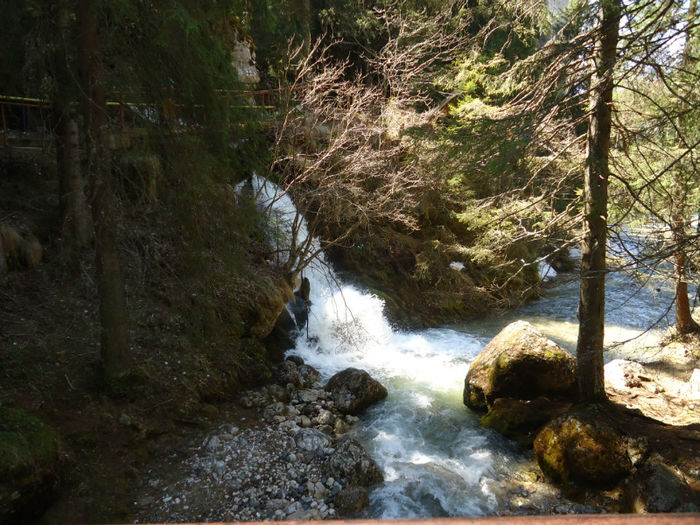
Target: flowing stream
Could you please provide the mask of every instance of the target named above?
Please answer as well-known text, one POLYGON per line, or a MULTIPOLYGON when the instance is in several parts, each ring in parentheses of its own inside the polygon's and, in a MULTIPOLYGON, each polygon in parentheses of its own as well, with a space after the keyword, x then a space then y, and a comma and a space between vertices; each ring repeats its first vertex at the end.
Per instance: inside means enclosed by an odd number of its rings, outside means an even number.
MULTIPOLYGON (((494 432, 480 428, 478 417, 462 404, 463 382, 471 362, 490 339, 509 323, 518 319, 528 320, 548 336, 573 352, 577 334, 578 280, 572 275, 555 276, 547 281, 544 298, 499 317, 470 321, 454 326, 414 331, 394 330, 383 314, 383 302, 375 296, 342 280, 332 272, 321 256, 304 271, 311 283, 311 307, 308 330, 298 336, 294 353, 319 370, 324 378, 350 366, 366 370, 388 388, 389 397, 363 414, 363 426, 357 437, 377 461, 385 476, 385 482, 371 491, 371 505, 364 515, 375 518, 401 518, 496 514, 501 504, 498 486, 524 458, 513 444, 494 432)), ((636 353, 654 333, 648 334, 626 345, 614 344, 637 336, 664 316, 672 299, 672 289, 639 286, 622 274, 612 274, 608 279, 606 329, 607 359, 625 355, 632 343, 636 353)), ((272 203, 277 218, 282 222, 291 220, 295 211, 288 196, 275 197, 276 187, 256 179, 261 201, 272 203)), ((670 320, 664 318, 658 325, 665 328, 670 320)), ((459 265, 452 265, 453 271, 460 271, 459 265)))

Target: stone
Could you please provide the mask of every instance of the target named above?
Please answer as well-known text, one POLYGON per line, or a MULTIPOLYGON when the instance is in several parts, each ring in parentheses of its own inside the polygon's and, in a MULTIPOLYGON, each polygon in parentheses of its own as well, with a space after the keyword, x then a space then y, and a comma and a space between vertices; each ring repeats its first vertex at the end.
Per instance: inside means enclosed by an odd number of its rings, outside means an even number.
POLYGON ((286 405, 281 402, 277 402, 269 405, 263 410, 263 416, 268 419, 272 419, 276 416, 284 415, 286 411, 286 405))
POLYGON ((298 366, 305 364, 304 360, 301 356, 295 355, 287 355, 286 360, 291 362, 297 365, 298 366))
POLYGON ((274 380, 276 381, 278 385, 283 385, 292 384, 299 387, 300 382, 298 365, 290 360, 285 360, 274 367, 272 371, 274 380))
POLYGON ((497 398, 489 408, 488 413, 481 418, 481 426, 491 428, 511 439, 515 439, 520 444, 524 446, 531 445, 538 430, 549 421, 567 412, 571 407, 571 403, 552 401, 544 397, 540 397, 534 400, 523 400, 508 398, 497 398))
POLYGON ((295 438, 296 446, 301 449, 309 452, 321 450, 329 446, 331 442, 330 438, 324 433, 318 430, 309 428, 303 428, 296 434, 295 438))
POLYGON ((299 400, 303 403, 313 403, 317 401, 319 397, 318 392, 314 390, 311 389, 299 390, 298 395, 299 400))
POLYGON ((319 425, 327 425, 331 426, 335 424, 335 417, 329 410, 321 409, 316 419, 319 425))
POLYGON ((573 398, 575 385, 576 360, 571 354, 538 332, 528 322, 518 321, 507 326, 484 348, 471 365, 465 380, 463 395, 464 404, 475 410, 485 410, 498 398, 535 399, 539 396, 573 398))
POLYGON ((627 451, 627 445, 615 429, 602 421, 598 415, 589 411, 581 411, 562 416, 549 423, 539 432, 534 441, 534 448, 538 464, 545 475, 549 480, 562 485, 587 485, 604 486, 612 484, 630 473, 632 466, 627 451))
POLYGON ((342 419, 338 419, 335 421, 334 430, 335 434, 338 436, 345 434, 348 430, 347 425, 342 419))
POLYGON ((692 489, 677 470, 663 463, 660 457, 655 456, 640 467, 625 487, 623 499, 629 512, 642 513, 663 513, 700 512, 700 493, 692 489))
POLYGON ((343 516, 348 516, 357 514, 369 506, 369 497, 368 492, 364 487, 354 486, 349 486, 342 489, 335 497, 333 501, 339 513, 343 516))
POLYGON ((388 393, 386 388, 373 378, 365 371, 354 368, 348 368, 334 375, 328 382, 324 388, 330 393, 333 401, 338 411, 342 413, 355 415, 371 405, 387 397, 388 393))
POLYGON ((382 482, 384 478, 376 462, 369 455, 366 451, 355 439, 345 438, 339 441, 335 449, 326 460, 324 467, 326 475, 335 479, 343 478, 348 485, 356 485, 364 487, 368 487, 374 484, 382 482))
POLYGON ((298 367, 299 377, 299 386, 302 388, 309 388, 313 386, 320 381, 320 373, 313 367, 309 365, 303 364, 298 367))

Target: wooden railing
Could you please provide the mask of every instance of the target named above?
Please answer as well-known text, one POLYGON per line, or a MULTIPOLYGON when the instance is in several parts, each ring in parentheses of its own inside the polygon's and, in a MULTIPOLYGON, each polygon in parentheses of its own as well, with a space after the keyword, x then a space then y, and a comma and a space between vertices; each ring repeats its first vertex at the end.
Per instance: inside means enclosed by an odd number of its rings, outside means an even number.
MULTIPOLYGON (((52 101, 36 98, 5 95, 0 95, 0 123, 2 127, 2 145, 10 146, 10 131, 32 132, 36 130, 32 123, 32 113, 38 111, 52 111, 52 101), (13 109, 19 109, 18 113, 11 114, 13 109)), ((177 103, 174 97, 166 93, 159 102, 145 101, 146 97, 120 92, 113 92, 106 103, 108 111, 117 113, 110 115, 121 131, 128 128, 127 115, 129 108, 141 108, 154 111, 161 117, 170 118, 178 118, 177 113, 187 106, 177 103), (135 101, 140 98, 144 101, 135 101)), ((244 90, 216 90, 220 95, 227 96, 235 95, 239 100, 240 106, 240 97, 250 97, 254 100, 253 108, 274 111, 277 107, 275 98, 288 91, 288 88, 274 88, 276 89, 244 90)), ((206 122, 206 116, 203 112, 200 116, 187 115, 188 119, 200 119, 206 122)), ((45 117, 41 116, 41 122, 45 122, 45 117)), ((195 110, 203 106, 194 106, 195 110)))
MULTIPOLYGON (((356 520, 308 521, 304 522, 296 521, 282 521, 272 522, 276 525, 421 525, 700 525, 700 514, 587 514, 585 515, 547 515, 525 516, 458 518, 447 518, 400 520, 356 520)), ((235 523, 235 525, 262 525, 262 523, 250 522, 235 523)), ((234 525, 233 523, 209 523, 206 525, 234 525)), ((190 525, 202 525, 191 523, 190 525)))

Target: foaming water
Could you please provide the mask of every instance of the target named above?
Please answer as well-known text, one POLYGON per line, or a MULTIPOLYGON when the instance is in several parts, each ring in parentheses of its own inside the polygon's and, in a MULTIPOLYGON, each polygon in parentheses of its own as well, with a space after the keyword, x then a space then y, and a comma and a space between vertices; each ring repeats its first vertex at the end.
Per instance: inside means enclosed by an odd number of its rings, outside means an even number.
MULTIPOLYGON (((495 433, 479 427, 479 416, 466 409, 462 402, 463 382, 471 363, 488 341, 510 322, 519 319, 528 320, 548 336, 573 351, 577 334, 578 282, 563 276, 552 276, 546 296, 541 300, 497 318, 484 319, 457 326, 409 332, 393 330, 383 313, 384 304, 380 298, 357 287, 342 283, 329 267, 322 253, 303 273, 311 282, 311 309, 309 313, 308 331, 298 335, 294 353, 319 370, 325 379, 348 366, 364 369, 384 384, 389 392, 388 399, 363 413, 363 425, 357 436, 380 465, 386 481, 372 490, 367 516, 377 518, 403 518, 497 514, 506 502, 499 501, 499 485, 523 459, 513 445, 495 433)), ((668 291, 655 292, 643 288, 631 295, 632 281, 615 275, 608 280, 607 344, 636 336, 660 317, 668 300, 668 291)), ((301 240, 308 235, 304 223, 299 223, 292 200, 275 186, 261 178, 254 178, 259 200, 281 224, 293 227, 301 240)))

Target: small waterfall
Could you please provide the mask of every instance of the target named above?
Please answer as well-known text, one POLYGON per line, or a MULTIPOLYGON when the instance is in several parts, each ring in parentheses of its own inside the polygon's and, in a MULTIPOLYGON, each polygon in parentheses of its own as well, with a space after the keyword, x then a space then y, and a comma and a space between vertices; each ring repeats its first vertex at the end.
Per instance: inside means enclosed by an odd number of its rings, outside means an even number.
MULTIPOLYGON (((363 425, 356 436, 378 462, 384 473, 386 482, 372 491, 370 507, 364 515, 374 518, 398 518, 484 515, 501 513, 507 504, 502 486, 523 458, 515 446, 494 432, 479 428, 479 416, 466 409, 462 403, 463 382, 471 362, 490 339, 508 323, 517 319, 529 320, 549 336, 571 349, 575 345, 578 280, 556 277, 543 266, 541 271, 551 277, 554 284, 545 299, 497 318, 468 323, 458 327, 405 332, 394 330, 383 314, 384 302, 375 295, 343 282, 331 269, 322 254, 303 271, 311 284, 311 306, 308 331, 298 335, 294 353, 319 370, 326 380, 336 372, 351 366, 366 370, 389 389, 389 398, 362 415, 363 425)), ((637 333, 658 314, 660 307, 645 292, 632 299, 623 300, 630 287, 629 280, 612 281, 610 285, 613 309, 610 318, 626 336, 637 333)), ((261 206, 265 206, 279 228, 296 226, 301 240, 309 236, 305 224, 295 222, 299 219, 292 200, 273 184, 256 176, 253 182, 261 206)))

